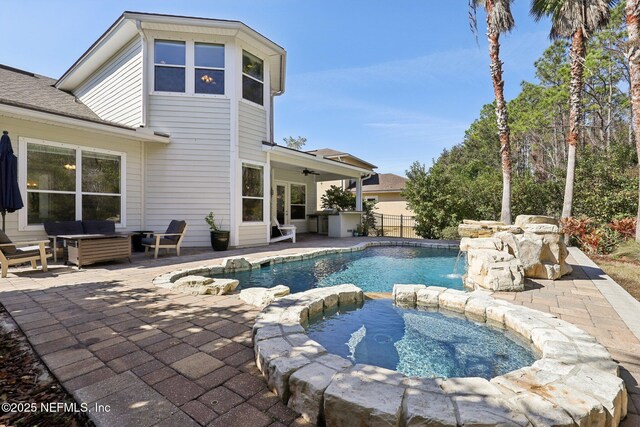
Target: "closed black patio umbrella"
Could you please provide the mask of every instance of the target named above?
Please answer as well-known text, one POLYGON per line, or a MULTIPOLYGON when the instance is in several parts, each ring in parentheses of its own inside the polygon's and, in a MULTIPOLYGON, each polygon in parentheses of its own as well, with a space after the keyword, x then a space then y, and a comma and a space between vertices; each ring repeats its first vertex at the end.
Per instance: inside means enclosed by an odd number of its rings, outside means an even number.
POLYGON ((2 217, 2 230, 5 231, 5 217, 7 212, 11 213, 24 207, 18 186, 17 175, 17 157, 14 155, 10 139, 7 131, 3 131, 3 135, 0 139, 0 210, 2 217))

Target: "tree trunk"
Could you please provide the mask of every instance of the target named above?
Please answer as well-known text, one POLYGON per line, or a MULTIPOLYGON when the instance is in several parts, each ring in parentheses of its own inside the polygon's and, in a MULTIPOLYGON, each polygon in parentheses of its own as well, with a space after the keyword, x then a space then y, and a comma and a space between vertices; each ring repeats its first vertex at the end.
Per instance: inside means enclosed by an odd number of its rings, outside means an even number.
POLYGON ((487 32, 490 60, 490 68, 496 103, 496 108, 495 108, 499 138, 501 146, 500 150, 503 181, 503 187, 501 207, 501 216, 500 220, 506 224, 511 224, 511 163, 510 132, 508 124, 508 119, 507 106, 504 97, 504 82, 502 78, 502 63, 499 56, 500 45, 499 42, 499 33, 493 26, 490 19, 491 11, 493 7, 493 0, 486 0, 487 16, 487 32))
POLYGON ((638 138, 638 129, 640 129, 640 17, 637 15, 640 8, 640 0, 627 0, 625 12, 629 39, 628 43, 629 47, 628 53, 631 93, 632 115, 632 119, 634 131, 634 138, 636 147, 639 157, 639 162, 638 166, 639 170, 639 193, 636 233, 636 241, 640 242, 640 138, 638 138))
POLYGON ((583 73, 585 56, 586 53, 584 35, 581 28, 574 33, 572 40, 572 45, 570 50, 571 66, 570 97, 569 133, 567 138, 568 148, 567 170, 562 214, 562 218, 568 218, 572 216, 572 212, 574 185, 576 154, 577 145, 580 139, 581 124, 583 119, 582 112, 583 73))
POLYGON ((606 140, 605 146, 608 153, 610 151, 611 139, 612 114, 613 87, 612 74, 612 69, 610 64, 608 67, 608 99, 607 112, 606 135, 606 140))

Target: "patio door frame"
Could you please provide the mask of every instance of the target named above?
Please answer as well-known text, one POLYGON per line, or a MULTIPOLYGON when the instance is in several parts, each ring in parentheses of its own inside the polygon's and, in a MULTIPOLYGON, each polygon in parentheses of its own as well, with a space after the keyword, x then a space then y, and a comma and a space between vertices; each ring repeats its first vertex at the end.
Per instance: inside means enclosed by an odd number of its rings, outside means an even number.
POLYGON ((281 225, 288 224, 290 223, 290 187, 288 182, 276 180, 274 183, 275 189, 274 195, 275 199, 273 203, 275 208, 275 217, 281 225), (278 191, 279 187, 284 187, 284 197, 283 204, 284 216, 282 220, 278 217, 279 212, 278 211, 279 207, 278 202, 278 191))
POLYGON ((306 222, 306 215, 308 208, 308 187, 307 183, 279 180, 274 180, 274 197, 272 204, 274 208, 273 213, 276 218, 278 218, 278 187, 284 187, 284 221, 278 220, 281 225, 288 224, 298 224, 306 222), (291 185, 299 185, 305 187, 305 219, 291 219, 291 185))

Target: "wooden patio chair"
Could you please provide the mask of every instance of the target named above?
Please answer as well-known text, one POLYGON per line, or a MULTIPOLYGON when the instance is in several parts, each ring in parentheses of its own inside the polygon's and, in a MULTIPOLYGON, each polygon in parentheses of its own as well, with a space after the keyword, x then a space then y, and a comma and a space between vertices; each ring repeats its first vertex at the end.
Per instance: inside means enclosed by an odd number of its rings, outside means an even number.
POLYGON ((145 249, 145 253, 148 253, 150 248, 155 248, 155 254, 154 258, 158 259, 159 249, 166 249, 168 253, 168 249, 175 249, 178 257, 180 254, 180 249, 188 226, 185 221, 172 220, 165 233, 149 233, 141 242, 145 249))
POLYGON ((271 243, 291 239, 293 243, 296 243, 296 226, 292 225, 281 225, 277 219, 278 218, 273 218, 273 222, 281 234, 281 236, 276 237, 272 237, 270 240, 271 243))
POLYGON ((30 262, 33 269, 37 269, 37 261, 40 260, 42 266, 42 270, 46 272, 48 268, 47 265, 47 258, 53 255, 47 252, 47 246, 48 240, 44 240, 17 242, 12 242, 4 232, 0 230, 0 253, 1 277, 6 279, 8 272, 8 266, 17 265, 30 262))

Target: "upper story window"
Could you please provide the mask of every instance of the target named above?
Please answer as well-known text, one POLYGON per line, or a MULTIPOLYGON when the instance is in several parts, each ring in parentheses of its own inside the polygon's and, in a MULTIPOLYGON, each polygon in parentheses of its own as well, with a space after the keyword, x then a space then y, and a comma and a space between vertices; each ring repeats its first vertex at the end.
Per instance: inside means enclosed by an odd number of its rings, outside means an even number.
POLYGON ((186 47, 185 42, 173 41, 155 40, 155 54, 154 58, 155 70, 155 91, 172 92, 176 92, 185 93, 186 60, 186 47))
POLYGON ((224 93, 224 45, 200 43, 194 43, 194 50, 195 80, 195 93, 216 94, 220 95, 224 93))
POLYGON ((243 50, 242 69, 243 98, 263 106, 264 86, 264 70, 263 61, 257 57, 243 50))
POLYGON ((224 45, 206 43, 160 40, 154 40, 154 91, 161 92, 186 93, 224 95, 224 78, 225 56, 224 45))

